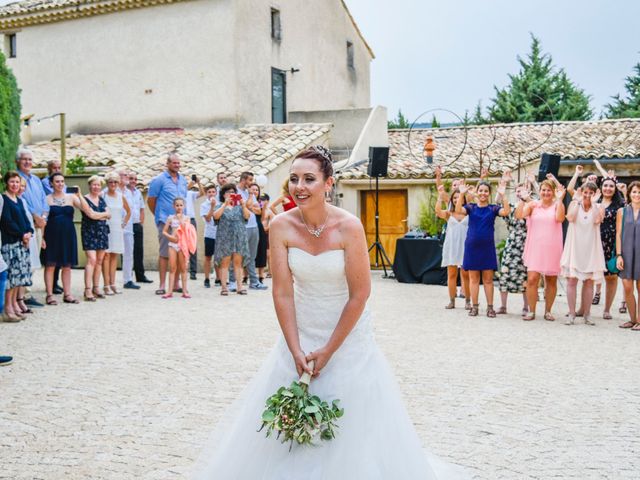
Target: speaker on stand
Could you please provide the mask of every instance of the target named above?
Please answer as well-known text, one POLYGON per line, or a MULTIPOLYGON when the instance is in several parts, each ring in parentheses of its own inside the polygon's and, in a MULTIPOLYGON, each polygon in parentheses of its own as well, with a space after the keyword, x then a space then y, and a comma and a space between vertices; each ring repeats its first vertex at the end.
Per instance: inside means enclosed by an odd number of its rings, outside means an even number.
POLYGON ((369 162, 367 171, 369 176, 375 178, 375 240, 368 249, 368 253, 375 248, 375 266, 378 267, 381 265, 384 271, 383 278, 394 278, 393 273, 387 273, 387 267, 391 269, 392 264, 383 246, 380 241, 379 234, 379 178, 387 176, 388 165, 389 147, 369 147, 369 162))
POLYGON ((550 173, 554 175, 557 179, 560 165, 560 156, 558 155, 543 153, 541 156, 541 158, 538 176, 538 182, 542 182, 546 179, 546 175, 550 173))

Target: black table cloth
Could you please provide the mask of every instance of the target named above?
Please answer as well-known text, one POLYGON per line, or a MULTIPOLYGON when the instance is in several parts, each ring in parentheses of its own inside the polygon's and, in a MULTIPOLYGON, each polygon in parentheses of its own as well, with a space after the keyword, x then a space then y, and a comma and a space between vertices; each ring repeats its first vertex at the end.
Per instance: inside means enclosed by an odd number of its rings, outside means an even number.
POLYGON ((419 283, 437 285, 447 285, 447 277, 446 268, 441 268, 442 254, 442 245, 439 240, 431 239, 407 238, 398 238, 396 245, 396 249, 393 267, 393 271, 397 280, 403 283, 419 283))

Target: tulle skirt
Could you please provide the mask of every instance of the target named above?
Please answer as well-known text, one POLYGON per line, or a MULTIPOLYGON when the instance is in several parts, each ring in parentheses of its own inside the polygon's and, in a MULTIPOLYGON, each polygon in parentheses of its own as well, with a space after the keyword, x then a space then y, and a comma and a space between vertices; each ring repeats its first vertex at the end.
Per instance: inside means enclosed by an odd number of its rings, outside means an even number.
POLYGON ((297 376, 293 361, 282 338, 276 346, 241 396, 224 415, 198 460, 191 478, 196 480, 387 480, 396 478, 404 480, 461 479, 469 478, 461 468, 443 462, 423 449, 414 427, 404 406, 400 391, 390 368, 374 339, 360 339, 358 343, 366 342, 366 348, 360 348, 359 355, 337 352, 319 376, 311 381, 310 392, 329 402, 338 398, 345 413, 338 421, 339 427, 335 439, 328 441, 318 440, 316 446, 306 446, 283 444, 274 437, 266 438, 264 431, 259 432, 261 415, 265 407, 265 400, 281 386, 290 384, 297 376))

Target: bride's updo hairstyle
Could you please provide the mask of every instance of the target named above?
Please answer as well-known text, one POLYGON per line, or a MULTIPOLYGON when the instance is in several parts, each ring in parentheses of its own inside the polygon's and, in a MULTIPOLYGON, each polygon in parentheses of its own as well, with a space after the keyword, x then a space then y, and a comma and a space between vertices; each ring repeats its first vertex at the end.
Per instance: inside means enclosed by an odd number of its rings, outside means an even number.
POLYGON ((333 175, 333 165, 332 156, 330 150, 325 147, 317 145, 304 150, 295 157, 294 162, 298 159, 309 159, 314 160, 319 164, 319 168, 323 175, 325 180, 333 175))

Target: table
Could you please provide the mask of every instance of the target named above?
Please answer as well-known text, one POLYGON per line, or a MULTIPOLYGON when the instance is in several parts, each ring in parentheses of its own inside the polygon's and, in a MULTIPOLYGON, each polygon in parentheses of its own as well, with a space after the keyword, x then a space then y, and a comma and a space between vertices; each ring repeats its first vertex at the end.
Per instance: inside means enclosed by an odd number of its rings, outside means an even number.
POLYGON ((447 285, 447 273, 446 268, 441 268, 442 254, 442 245, 439 240, 433 239, 407 238, 398 238, 396 245, 396 249, 393 267, 393 271, 397 280, 402 283, 419 283, 437 285, 447 285))

